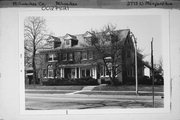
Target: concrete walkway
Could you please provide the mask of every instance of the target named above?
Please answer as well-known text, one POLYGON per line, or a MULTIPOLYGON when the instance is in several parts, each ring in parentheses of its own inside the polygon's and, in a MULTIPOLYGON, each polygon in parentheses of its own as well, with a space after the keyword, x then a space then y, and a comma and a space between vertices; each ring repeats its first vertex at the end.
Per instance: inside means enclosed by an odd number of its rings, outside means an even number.
POLYGON ((91 91, 96 87, 98 86, 86 86, 84 87, 83 87, 82 91, 91 91))
POLYGON ((78 93, 87 91, 91 91, 96 87, 98 86, 86 86, 81 89, 83 90, 76 91, 71 93, 67 93, 66 95, 70 95, 78 93))

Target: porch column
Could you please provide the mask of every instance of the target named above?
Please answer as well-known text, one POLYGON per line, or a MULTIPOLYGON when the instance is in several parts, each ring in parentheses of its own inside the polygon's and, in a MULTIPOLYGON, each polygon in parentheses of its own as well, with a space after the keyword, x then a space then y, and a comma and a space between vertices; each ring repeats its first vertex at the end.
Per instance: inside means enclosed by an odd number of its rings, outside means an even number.
POLYGON ((90 77, 93 77, 92 72, 92 68, 90 68, 90 77))
POLYGON ((62 79, 62 68, 60 68, 60 76, 62 79))
POLYGON ((104 64, 103 69, 103 74, 105 78, 106 75, 106 69, 104 64))
POLYGON ((64 68, 62 68, 62 78, 64 78, 64 68))
POLYGON ((97 69, 95 65, 94 72, 94 78, 97 79, 97 69))
POLYGON ((75 78, 77 78, 77 68, 75 66, 75 78))
POLYGON ((81 78, 81 68, 79 66, 79 78, 81 78))

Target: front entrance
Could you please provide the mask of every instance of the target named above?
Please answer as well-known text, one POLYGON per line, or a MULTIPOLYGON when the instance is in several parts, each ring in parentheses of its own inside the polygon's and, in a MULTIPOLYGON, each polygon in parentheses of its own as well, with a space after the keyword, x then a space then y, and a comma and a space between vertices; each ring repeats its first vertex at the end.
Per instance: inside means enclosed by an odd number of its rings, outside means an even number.
POLYGON ((64 68, 64 78, 71 79, 71 68, 64 68))
POLYGON ((87 77, 91 77, 97 79, 97 74, 96 67, 92 68, 89 67, 85 68, 76 67, 74 68, 64 68, 64 72, 63 70, 64 76, 63 74, 64 78, 71 79, 82 78, 87 77))

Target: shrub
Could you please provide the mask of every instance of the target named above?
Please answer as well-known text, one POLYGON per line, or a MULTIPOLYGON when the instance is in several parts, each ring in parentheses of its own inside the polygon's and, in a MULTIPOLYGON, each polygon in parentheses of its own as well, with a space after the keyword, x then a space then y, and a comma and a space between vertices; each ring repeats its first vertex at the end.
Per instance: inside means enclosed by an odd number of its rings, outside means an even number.
POLYGON ((81 78, 73 79, 59 78, 54 78, 56 79, 49 78, 45 79, 42 81, 43 85, 98 85, 98 83, 97 79, 91 78, 92 77, 87 77, 85 78, 81 78))
POLYGON ((127 77, 127 78, 123 80, 123 84, 126 85, 134 85, 135 83, 135 78, 133 77, 127 77))

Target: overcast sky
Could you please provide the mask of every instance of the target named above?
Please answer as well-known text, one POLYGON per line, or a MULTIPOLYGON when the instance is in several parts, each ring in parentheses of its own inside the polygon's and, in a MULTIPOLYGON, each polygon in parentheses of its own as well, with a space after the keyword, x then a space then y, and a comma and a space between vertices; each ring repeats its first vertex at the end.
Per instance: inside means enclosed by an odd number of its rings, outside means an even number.
POLYGON ((53 32, 55 36, 63 36, 67 33, 74 35, 77 34, 82 34, 89 30, 93 29, 94 30, 100 30, 104 26, 108 24, 112 24, 117 26, 117 29, 127 29, 127 28, 131 30, 137 38, 137 44, 138 48, 142 50, 144 54, 148 56, 143 60, 150 61, 150 48, 152 37, 154 38, 154 55, 155 63, 156 61, 157 63, 161 56, 161 43, 162 35, 161 16, 159 15, 110 15, 112 16, 104 15, 97 15, 91 16, 85 15, 83 16, 53 16, 49 17, 49 16, 44 17, 47 21, 47 25, 48 31, 53 32))

